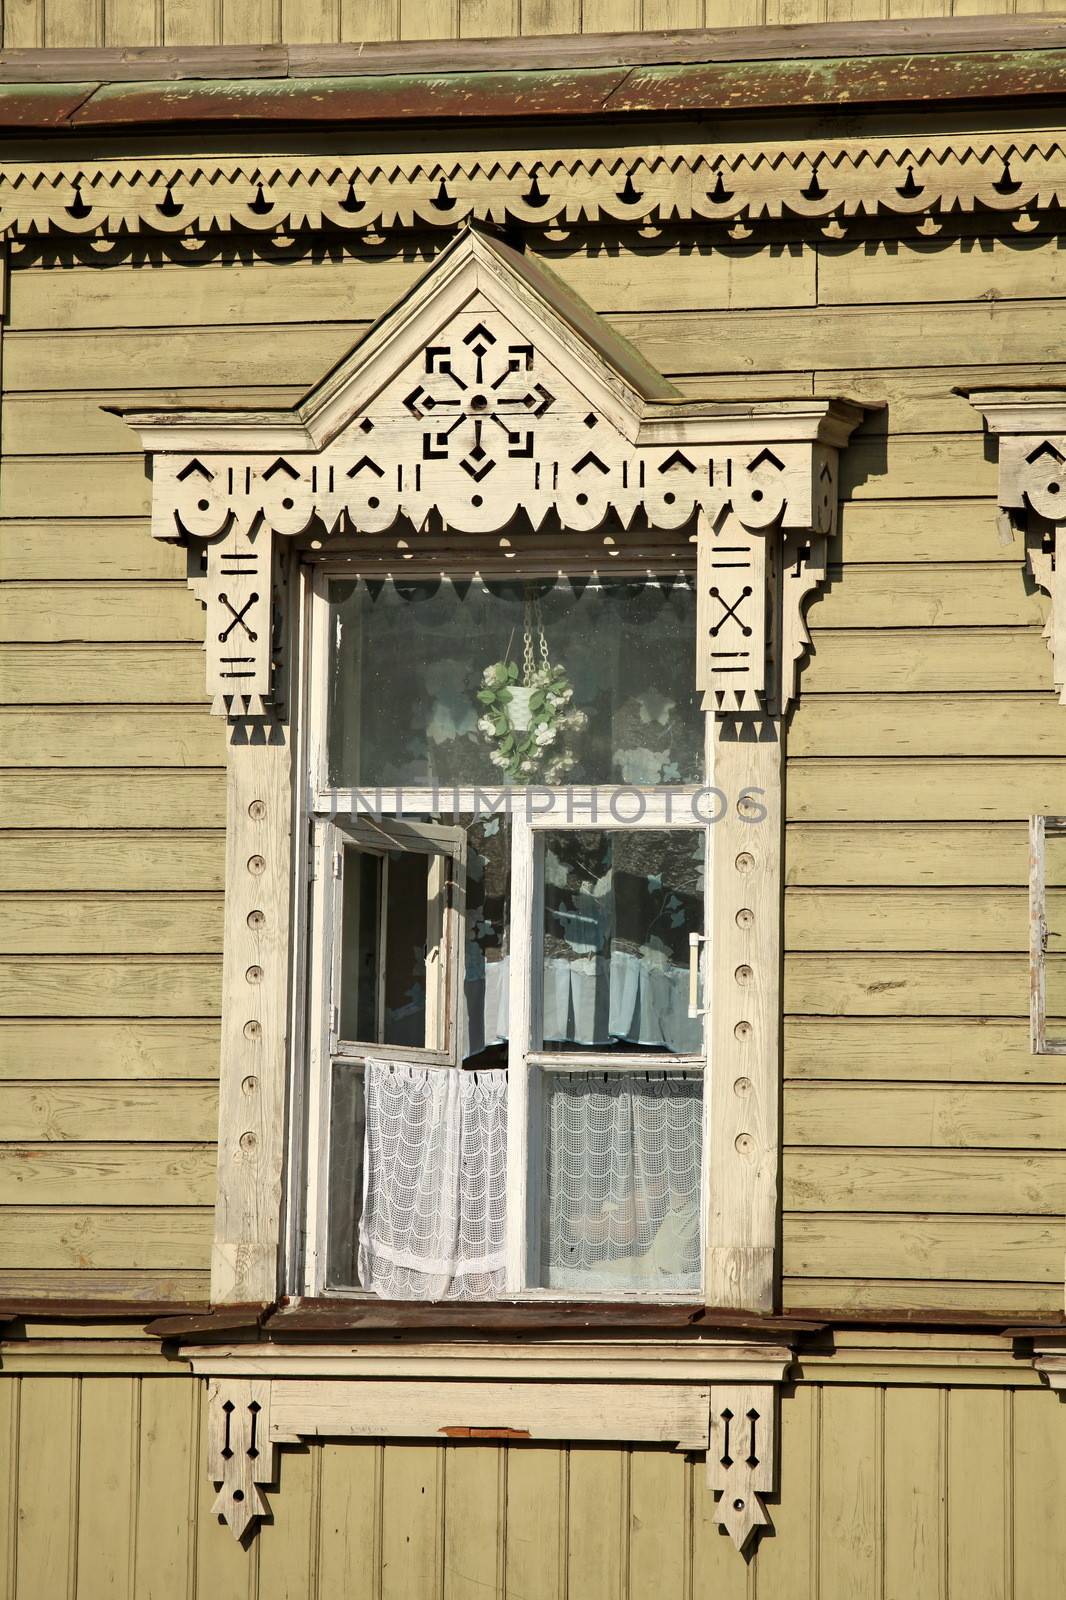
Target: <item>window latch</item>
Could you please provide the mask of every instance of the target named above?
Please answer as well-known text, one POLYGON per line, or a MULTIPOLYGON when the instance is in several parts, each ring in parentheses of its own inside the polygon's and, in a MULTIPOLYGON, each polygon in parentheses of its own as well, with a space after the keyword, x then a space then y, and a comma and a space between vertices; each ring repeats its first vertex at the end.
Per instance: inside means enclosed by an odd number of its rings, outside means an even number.
POLYGON ((699 1005, 701 969, 700 948, 706 941, 706 936, 697 932, 689 932, 689 980, 688 1015, 690 1019, 706 1015, 708 1007, 699 1005))

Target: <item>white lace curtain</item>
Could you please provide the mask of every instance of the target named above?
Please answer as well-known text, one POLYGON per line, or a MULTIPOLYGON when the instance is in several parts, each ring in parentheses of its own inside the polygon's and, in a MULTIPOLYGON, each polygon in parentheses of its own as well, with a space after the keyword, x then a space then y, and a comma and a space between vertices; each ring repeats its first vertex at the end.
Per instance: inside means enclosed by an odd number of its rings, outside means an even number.
POLYGON ((504 1290, 506 1183, 506 1070, 469 1072, 453 1068, 429 1069, 404 1063, 368 1059, 365 1064, 366 1121, 363 1205, 359 1236, 359 1275, 362 1286, 387 1299, 459 1300, 499 1298, 504 1290))
POLYGON ((697 1290, 700 1282, 700 1238, 699 1215, 702 1105, 701 1074, 629 1073, 606 1076, 588 1073, 546 1074, 547 1211, 543 1251, 547 1286, 571 1290, 677 1292, 697 1290))

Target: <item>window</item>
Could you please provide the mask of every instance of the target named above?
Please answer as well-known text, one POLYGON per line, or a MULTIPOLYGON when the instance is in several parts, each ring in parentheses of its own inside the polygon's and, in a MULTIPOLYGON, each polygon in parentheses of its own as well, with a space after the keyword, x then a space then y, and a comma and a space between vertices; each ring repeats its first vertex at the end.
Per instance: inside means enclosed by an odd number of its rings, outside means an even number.
POLYGON ((679 561, 639 571, 375 574, 320 566, 312 581, 309 823, 313 844, 307 1034, 309 1131, 306 1290, 415 1299, 695 1295, 702 1293, 705 1041, 699 994, 709 883, 703 715, 695 685, 695 600, 692 573, 679 561))
POLYGON ((1037 816, 1030 820, 1030 1000, 1031 1046, 1034 1053, 1066 1054, 1066 817, 1037 816))

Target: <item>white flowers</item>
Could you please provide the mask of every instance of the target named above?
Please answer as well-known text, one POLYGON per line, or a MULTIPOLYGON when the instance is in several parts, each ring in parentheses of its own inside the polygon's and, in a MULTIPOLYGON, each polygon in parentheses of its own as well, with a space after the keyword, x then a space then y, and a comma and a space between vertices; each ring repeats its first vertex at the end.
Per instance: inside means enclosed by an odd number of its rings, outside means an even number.
POLYGON ((487 717, 483 717, 477 720, 477 727, 480 732, 488 736, 493 734, 495 730, 495 726, 492 720, 487 717))
POLYGON ((534 742, 539 747, 543 747, 553 743, 556 737, 556 730, 552 725, 544 724, 537 728, 534 734, 534 742))

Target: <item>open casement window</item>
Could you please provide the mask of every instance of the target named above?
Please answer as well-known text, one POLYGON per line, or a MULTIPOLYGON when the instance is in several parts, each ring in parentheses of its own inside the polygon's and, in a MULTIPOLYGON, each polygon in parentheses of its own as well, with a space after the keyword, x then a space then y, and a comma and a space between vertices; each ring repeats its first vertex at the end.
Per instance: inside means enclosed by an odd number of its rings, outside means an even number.
POLYGON ((1037 816, 1030 819, 1030 992, 1031 1046, 1034 1053, 1066 1055, 1066 816, 1037 816))
POLYGON ((311 754, 314 879, 311 893, 308 1291, 423 1299, 698 1296, 702 1290, 706 1055, 703 1013, 694 1003, 707 927, 709 809, 704 791, 704 719, 695 685, 695 593, 685 543, 666 570, 487 575, 466 572, 355 577, 321 568, 313 580, 311 754))

